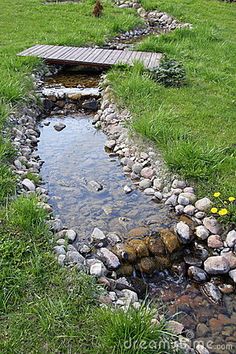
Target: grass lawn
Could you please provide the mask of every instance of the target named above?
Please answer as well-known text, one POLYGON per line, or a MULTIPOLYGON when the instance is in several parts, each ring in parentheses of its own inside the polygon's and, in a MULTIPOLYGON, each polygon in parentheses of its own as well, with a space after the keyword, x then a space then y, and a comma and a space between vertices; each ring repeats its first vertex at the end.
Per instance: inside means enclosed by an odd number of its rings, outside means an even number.
POLYGON ((129 107, 135 118, 133 122, 133 128, 155 141, 163 152, 166 161, 171 169, 196 182, 199 194, 211 195, 212 191, 219 190, 228 195, 236 195, 236 101, 235 97, 236 87, 236 5, 216 0, 170 0, 142 0, 143 6, 147 9, 158 9, 168 12, 183 22, 189 22, 193 24, 193 30, 177 30, 159 37, 153 36, 146 39, 138 48, 142 50, 162 52, 168 56, 182 62, 187 72, 188 82, 186 86, 181 88, 166 88, 155 83, 142 73, 138 68, 124 72, 117 69, 110 74, 110 78, 120 101, 129 107))
MULTIPOLYGON (((155 352, 148 349, 144 351, 136 348, 125 349, 125 341, 130 339, 134 341, 159 342, 164 336, 168 341, 172 339, 165 329, 165 322, 151 328, 150 323, 153 313, 143 308, 139 311, 131 310, 127 312, 106 310, 99 307, 97 299, 101 291, 93 278, 77 271, 68 271, 58 266, 52 254, 52 235, 45 222, 46 218, 45 212, 37 207, 37 200, 33 198, 20 197, 9 202, 8 197, 14 194, 16 181, 9 168, 9 163, 15 155, 8 139, 0 136, 0 263, 1 267, 0 278, 0 353, 78 353, 82 354, 111 353, 148 353, 155 352)), ((1 0, 0 27, 0 41, 1 45, 0 60, 0 125, 1 131, 7 123, 8 114, 17 103, 24 103, 32 83, 27 76, 39 62, 35 59, 17 58, 16 54, 23 49, 37 43, 79 45, 94 43, 103 43, 106 38, 114 35, 120 30, 128 30, 140 22, 134 11, 117 9, 106 1, 104 15, 101 19, 94 19, 91 15, 93 1, 89 0, 79 4, 45 5, 39 0, 19 0, 15 1, 1 0)), ((157 353, 165 353, 161 347, 157 353)))

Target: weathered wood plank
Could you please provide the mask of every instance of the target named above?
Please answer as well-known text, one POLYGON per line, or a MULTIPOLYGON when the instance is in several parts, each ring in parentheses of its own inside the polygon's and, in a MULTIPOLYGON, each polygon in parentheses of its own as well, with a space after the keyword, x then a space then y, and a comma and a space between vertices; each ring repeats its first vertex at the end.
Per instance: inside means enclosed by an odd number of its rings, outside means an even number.
POLYGON ((151 57, 150 61, 148 65, 148 68, 152 68, 159 65, 160 59, 160 55, 156 54, 158 53, 153 53, 151 57))
POLYGON ((25 50, 18 54, 20 56, 34 56, 39 57, 49 62, 55 63, 76 65, 77 64, 85 64, 96 65, 111 66, 118 63, 127 64, 132 64, 136 61, 141 61, 145 67, 150 68, 159 65, 161 54, 159 53, 155 53, 136 51, 104 49, 100 48, 84 47, 57 46, 51 45, 41 45, 37 44, 25 50))
POLYGON ((113 50, 113 52, 111 56, 107 59, 106 64, 114 64, 118 63, 118 61, 123 51, 121 50, 113 50))
POLYGON ((98 64, 102 64, 106 62, 107 58, 108 59, 112 52, 112 50, 108 49, 104 49, 102 53, 102 55, 97 57, 96 60, 98 64))

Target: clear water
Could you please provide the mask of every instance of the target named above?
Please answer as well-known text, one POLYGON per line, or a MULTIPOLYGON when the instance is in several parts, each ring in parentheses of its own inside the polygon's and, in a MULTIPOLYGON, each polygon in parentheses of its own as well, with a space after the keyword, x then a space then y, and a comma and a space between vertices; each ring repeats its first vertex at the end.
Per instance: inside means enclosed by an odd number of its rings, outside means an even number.
POLYGON ((91 123, 91 116, 79 115, 75 116, 60 117, 56 116, 45 119, 50 125, 41 127, 41 136, 38 148, 40 156, 45 162, 41 170, 41 175, 49 191, 50 200, 55 212, 62 220, 66 227, 74 228, 79 234, 81 238, 85 239, 91 235, 94 227, 98 227, 107 232, 117 232, 123 236, 131 228, 144 225, 154 217, 159 227, 168 227, 173 221, 166 207, 155 203, 148 197, 138 190, 135 190, 129 194, 124 194, 124 185, 131 185, 130 179, 124 175, 118 158, 110 156, 104 149, 106 137, 102 132, 95 129, 91 123), (101 191, 93 191, 89 186, 89 181, 96 181, 104 187, 101 191), (52 126, 58 122, 66 123, 66 128, 58 133, 52 126))

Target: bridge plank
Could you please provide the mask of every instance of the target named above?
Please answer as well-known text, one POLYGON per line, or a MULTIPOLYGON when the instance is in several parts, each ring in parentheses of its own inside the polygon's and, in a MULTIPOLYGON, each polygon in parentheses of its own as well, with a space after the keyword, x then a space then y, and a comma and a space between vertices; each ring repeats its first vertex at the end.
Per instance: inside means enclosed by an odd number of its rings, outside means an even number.
POLYGON ((34 56, 39 57, 49 62, 62 64, 64 63, 76 65, 77 64, 87 64, 96 65, 111 66, 118 63, 127 64, 131 65, 137 60, 141 61, 145 67, 150 68, 159 65, 161 54, 157 53, 124 50, 87 47, 58 46, 52 45, 43 45, 37 44, 25 50, 18 54, 20 56, 34 56))

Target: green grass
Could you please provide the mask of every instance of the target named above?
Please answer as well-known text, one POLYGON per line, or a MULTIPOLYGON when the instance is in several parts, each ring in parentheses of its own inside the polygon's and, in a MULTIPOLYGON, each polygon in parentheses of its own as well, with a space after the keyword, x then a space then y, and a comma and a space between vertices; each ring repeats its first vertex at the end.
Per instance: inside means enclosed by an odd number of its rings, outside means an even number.
POLYGON ((58 266, 52 254, 52 235, 45 222, 46 216, 45 211, 38 207, 36 197, 19 197, 9 205, 6 211, 0 215, 2 222, 0 226, 1 241, 0 246, 1 259, 0 264, 1 268, 0 279, 1 286, 0 293, 0 353, 71 353, 92 354, 102 353, 106 354, 115 353, 120 354, 127 353, 131 354, 140 353, 164 353, 163 348, 158 348, 159 351, 137 351, 137 347, 126 350, 127 340, 138 343, 145 341, 147 345, 155 340, 157 346, 163 339, 169 342, 175 339, 166 329, 166 323, 163 322, 153 327, 150 322, 154 315, 153 310, 143 307, 138 311, 131 309, 126 313, 124 311, 104 310, 98 306, 98 296, 105 291, 96 284, 96 279, 74 269, 70 271, 58 266))
MULTIPOLYGON (((139 311, 130 310, 126 313, 119 311, 104 310, 98 306, 98 297, 104 290, 97 285, 94 278, 74 269, 70 271, 59 266, 52 253, 53 237, 46 223, 47 216, 45 211, 39 207, 36 197, 15 197, 16 180, 9 167, 15 156, 15 152, 6 135, 0 137, 0 269, 0 353, 78 353, 83 354, 138 353, 135 347, 126 352, 125 341, 128 337, 139 341, 145 340, 147 344, 154 340, 158 343, 164 338, 169 342, 174 337, 165 330, 165 323, 152 327, 149 322, 154 313, 143 308, 139 311)), ((105 39, 114 35, 120 30, 128 30, 141 22, 132 10, 123 10, 112 7, 109 1, 105 3, 104 17, 95 20, 91 15, 93 1, 89 0, 76 4, 51 5, 47 6, 36 0, 20 0, 13 2, 1 0, 0 39, 1 44, 0 61, 0 126, 1 132, 8 124, 7 117, 16 104, 25 104, 28 100, 28 92, 33 86, 29 75, 32 70, 40 64, 38 60, 27 58, 19 58, 15 55, 26 47, 39 43, 76 45, 101 44, 105 39)), ((39 182, 34 174, 27 174, 30 179, 39 182)), ((151 354, 154 350, 144 351, 151 354)), ((163 353, 162 347, 157 353, 163 353)))
POLYGON ((139 67, 123 72, 118 69, 110 73, 110 78, 120 102, 124 103, 131 111, 135 118, 132 125, 135 130, 155 141, 158 147, 162 150, 166 161, 172 170, 195 182, 198 187, 199 194, 206 194, 211 195, 212 190, 221 190, 227 195, 236 195, 236 151, 235 147, 236 137, 236 102, 235 98, 236 84, 236 29, 235 25, 236 5, 214 0, 176 0, 166 1, 142 0, 143 6, 147 9, 154 9, 158 8, 171 14, 182 21, 193 23, 193 30, 185 29, 166 34, 159 37, 151 36, 138 46, 139 50, 161 52, 183 64, 187 72, 187 85, 181 88, 166 88, 157 84, 148 78, 139 67))

